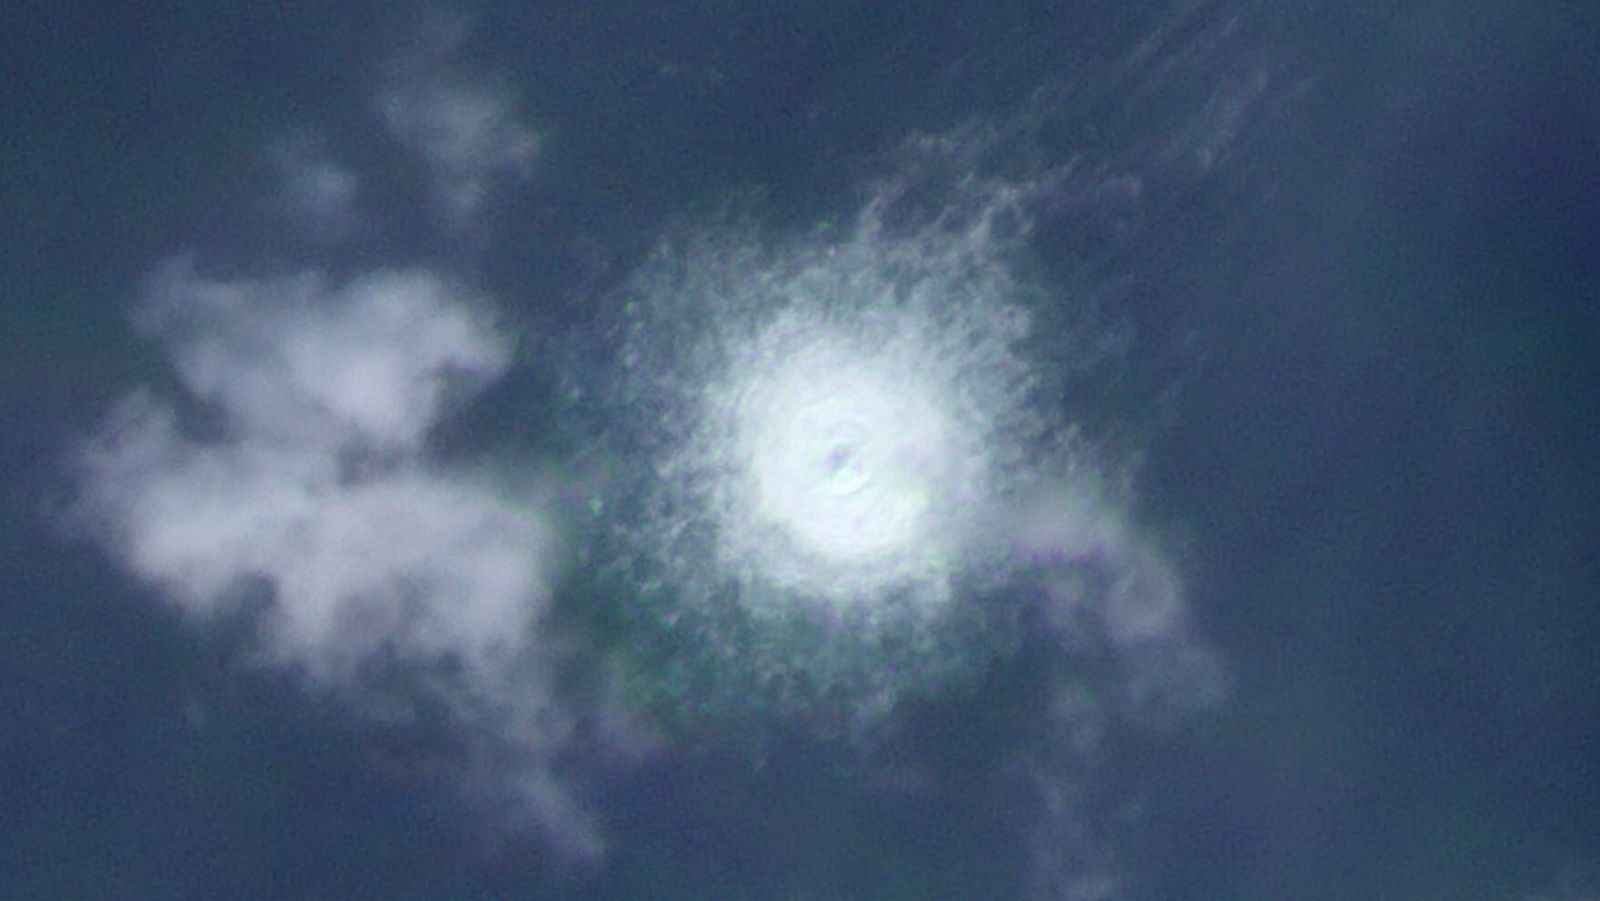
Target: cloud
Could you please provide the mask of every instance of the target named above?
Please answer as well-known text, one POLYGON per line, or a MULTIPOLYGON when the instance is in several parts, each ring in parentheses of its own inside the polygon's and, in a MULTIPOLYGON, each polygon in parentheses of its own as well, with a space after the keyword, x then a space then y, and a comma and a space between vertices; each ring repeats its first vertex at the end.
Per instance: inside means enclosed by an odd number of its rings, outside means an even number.
POLYGON ((348 236, 357 224, 355 201, 361 183, 354 173, 330 160, 320 142, 311 136, 299 135, 278 141, 268 149, 267 160, 279 181, 279 190, 274 202, 278 211, 318 242, 332 244, 348 236))
POLYGON ((511 89, 493 80, 460 73, 452 64, 467 36, 470 27, 461 20, 431 21, 419 34, 416 45, 403 61, 393 66, 389 82, 377 100, 378 113, 396 141, 424 158, 432 173, 435 194, 449 217, 458 225, 478 213, 496 182, 525 180, 540 149, 540 136, 517 119, 518 98, 511 89))
MULTIPOLYGON (((440 428, 512 365, 514 342, 488 304, 463 285, 428 268, 374 268, 352 276, 293 266, 264 277, 220 278, 200 273, 189 256, 161 264, 148 280, 131 320, 171 361, 172 385, 131 392, 72 457, 76 490, 69 523, 194 621, 243 636, 249 662, 292 673, 313 693, 337 697, 370 723, 446 728, 454 753, 444 773, 482 813, 512 835, 534 830, 566 859, 593 862, 604 842, 581 789, 591 772, 631 765, 657 741, 624 709, 601 667, 587 666, 583 692, 557 690, 555 673, 573 668, 577 651, 545 622, 564 554, 556 512, 570 496, 554 467, 532 475, 481 461, 468 469, 437 454, 440 428)), ((516 120, 517 96, 498 82, 462 72, 452 63, 467 32, 462 21, 436 20, 387 69, 373 98, 389 139, 420 159, 448 239, 471 227, 491 191, 527 177, 539 147, 539 136, 516 120)), ((381 231, 365 229, 356 203, 387 184, 370 169, 346 167, 319 131, 305 129, 268 145, 262 158, 274 178, 272 193, 256 206, 293 224, 316 254, 355 236, 381 240, 381 231)))
POLYGON ((126 399, 106 429, 82 453, 84 510, 120 558, 140 577, 165 586, 179 605, 203 617, 228 610, 251 580, 271 585, 273 601, 261 626, 262 650, 277 662, 295 665, 320 682, 348 685, 375 656, 460 663, 486 687, 499 667, 520 652, 548 597, 554 531, 535 503, 507 501, 503 487, 443 468, 428 459, 424 442, 451 400, 471 393, 505 372, 511 348, 484 311, 427 271, 380 271, 335 287, 314 271, 262 280, 211 281, 182 260, 170 263, 154 278, 136 325, 164 346, 187 393, 215 414, 217 434, 205 440, 185 432, 174 405, 142 392, 126 399))
POLYGON ((79 520, 126 568, 201 623, 250 622, 256 660, 301 676, 308 689, 332 693, 378 724, 410 720, 412 691, 446 704, 447 726, 462 750, 447 772, 508 833, 536 832, 564 859, 593 863, 603 854, 604 841, 580 789, 586 770, 628 765, 653 744, 603 685, 580 699, 557 696, 552 676, 572 655, 542 622, 555 587, 561 544, 543 486, 449 466, 428 448, 449 413, 510 368, 512 345, 486 306, 428 270, 381 270, 339 283, 313 270, 260 279, 221 280, 203 277, 187 259, 170 261, 151 279, 134 324, 166 351, 185 398, 176 404, 143 390, 128 396, 78 455, 79 520), (258 612, 247 606, 264 589, 269 601, 258 612))

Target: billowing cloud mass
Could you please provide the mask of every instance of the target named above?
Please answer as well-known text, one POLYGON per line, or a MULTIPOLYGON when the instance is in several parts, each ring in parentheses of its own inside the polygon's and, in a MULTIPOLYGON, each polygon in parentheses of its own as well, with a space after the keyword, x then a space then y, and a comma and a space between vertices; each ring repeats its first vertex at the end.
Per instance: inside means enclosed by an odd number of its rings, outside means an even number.
MULTIPOLYGON (((514 343, 487 300, 429 268, 370 268, 351 277, 293 265, 264 276, 218 279, 182 255, 156 268, 132 316, 136 330, 164 351, 176 383, 130 393, 77 453, 74 522, 133 574, 203 625, 225 624, 229 635, 245 635, 248 659, 297 675, 308 690, 341 698, 359 715, 380 722, 406 721, 425 697, 431 716, 442 711, 461 754, 452 768, 470 795, 511 796, 511 825, 535 827, 566 858, 592 861, 602 852, 600 833, 558 758, 574 742, 628 756, 649 744, 600 691, 586 694, 582 707, 557 699, 551 674, 567 657, 541 621, 549 608, 560 558, 551 477, 484 463, 453 465, 433 451, 441 426, 512 366, 514 343)), ((384 136, 419 162, 439 215, 444 252, 470 228, 492 186, 526 177, 540 141, 515 118, 516 96, 495 82, 465 74, 451 62, 467 32, 463 22, 437 20, 385 72, 373 102, 384 136)), ((363 230, 358 200, 386 200, 372 172, 346 166, 320 131, 306 127, 267 145, 263 158, 276 186, 263 205, 324 251, 363 230)))
POLYGON ((380 116, 397 141, 423 158, 433 173, 435 196, 446 214, 458 225, 478 212, 496 181, 515 181, 527 177, 540 147, 540 136, 517 119, 517 97, 510 88, 495 81, 458 72, 450 64, 470 30, 462 21, 437 21, 422 30, 416 52, 395 66, 391 81, 376 103, 380 116))
POLYGON ((211 281, 181 259, 161 269, 137 318, 139 328, 166 347, 184 389, 216 418, 215 436, 200 439, 181 426, 175 406, 142 393, 126 400, 103 435, 83 454, 86 510, 134 572, 166 587, 183 607, 203 615, 227 610, 250 580, 266 580, 274 598, 261 635, 266 653, 324 680, 347 681, 372 654, 387 653, 406 658, 455 658, 474 670, 489 670, 512 655, 545 603, 550 529, 535 510, 503 500, 501 487, 433 466, 424 453, 425 440, 448 404, 498 376, 508 365, 510 346, 480 307, 461 300, 440 278, 423 271, 380 271, 337 286, 313 272, 253 281, 211 281))

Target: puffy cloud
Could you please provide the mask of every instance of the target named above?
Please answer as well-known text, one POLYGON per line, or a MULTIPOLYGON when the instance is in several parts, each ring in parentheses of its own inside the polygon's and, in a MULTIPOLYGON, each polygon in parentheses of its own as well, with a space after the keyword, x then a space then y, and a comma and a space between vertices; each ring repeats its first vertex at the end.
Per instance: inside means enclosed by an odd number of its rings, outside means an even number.
POLYGON ((482 309, 457 297, 446 283, 427 272, 386 270, 334 287, 314 272, 256 281, 210 281, 179 260, 157 275, 136 323, 169 351, 183 387, 213 412, 221 428, 209 441, 186 434, 172 405, 142 394, 129 398, 82 456, 84 510, 135 574, 166 587, 179 603, 200 615, 225 610, 252 579, 270 584, 274 599, 261 625, 263 650, 323 681, 346 682, 374 655, 461 662, 488 688, 498 667, 520 651, 548 596, 553 530, 534 504, 507 502, 503 487, 443 469, 426 459, 424 440, 443 415, 447 399, 469 393, 505 371, 511 348, 482 309))
MULTIPOLYGON (((552 512, 563 492, 557 477, 451 465, 432 450, 439 426, 512 365, 514 343, 488 306, 459 284, 426 269, 380 268, 346 279, 309 267, 256 278, 209 278, 182 256, 158 267, 133 315, 134 325, 169 358, 179 397, 141 389, 125 398, 73 458, 78 493, 72 521, 135 576, 200 622, 246 626, 251 660, 297 674, 311 691, 333 693, 373 723, 405 722, 425 703, 429 721, 449 729, 458 752, 447 773, 514 832, 530 826, 566 857, 593 861, 604 848, 599 829, 579 795, 584 769, 629 762, 654 744, 603 685, 575 699, 554 690, 552 673, 570 663, 574 652, 542 625, 555 587, 560 537, 552 512), (585 747, 579 767, 566 751, 585 747)), ((539 137, 516 120, 516 96, 497 82, 464 74, 451 64, 466 30, 442 19, 421 30, 417 46, 394 58, 374 99, 390 139, 421 159, 448 231, 470 227, 491 189, 529 174, 539 137)), ((314 130, 289 135, 267 147, 263 158, 276 183, 261 204, 324 250, 362 231, 357 195, 385 187, 372 171, 348 169, 314 130)))
POLYGON ((331 290, 316 271, 256 281, 213 281, 198 276, 188 260, 169 262, 152 281, 148 301, 136 315, 138 327, 165 343, 187 388, 200 398, 217 403, 238 437, 257 440, 309 442, 321 446, 341 443, 414 452, 428 429, 440 418, 447 393, 474 390, 501 375, 509 363, 510 343, 497 332, 482 308, 456 295, 444 281, 425 271, 378 271, 331 290))
POLYGON ((464 399, 507 371, 512 346, 484 307, 429 271, 385 270, 336 284, 316 271, 236 282, 206 278, 180 259, 155 276, 134 321, 166 350, 188 401, 176 404, 142 391, 127 398, 78 456, 81 519, 123 565, 203 623, 246 616, 260 661, 302 675, 309 689, 332 692, 378 723, 409 720, 413 689, 447 704, 451 729, 463 748, 448 773, 513 833, 532 829, 568 860, 595 861, 605 846, 565 752, 578 745, 588 750, 582 765, 601 768, 647 750, 651 741, 602 689, 576 703, 556 696, 550 674, 571 656, 540 624, 552 594, 560 542, 541 488, 447 466, 429 452, 429 437, 464 399), (259 609, 245 605, 265 588, 270 601, 259 609))

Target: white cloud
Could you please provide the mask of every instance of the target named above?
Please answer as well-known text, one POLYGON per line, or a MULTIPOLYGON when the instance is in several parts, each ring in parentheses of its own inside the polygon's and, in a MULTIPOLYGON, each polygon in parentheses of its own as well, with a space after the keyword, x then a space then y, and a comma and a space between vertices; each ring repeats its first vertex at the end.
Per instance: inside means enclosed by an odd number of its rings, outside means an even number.
POLYGON ((250 441, 310 442, 320 447, 347 443, 384 449, 413 450, 439 417, 450 390, 471 391, 501 375, 509 362, 510 346, 480 309, 429 272, 383 270, 355 280, 334 291, 316 271, 254 281, 213 281, 198 276, 187 260, 168 263, 151 282, 148 300, 137 316, 138 327, 165 343, 187 388, 198 397, 219 404, 237 436, 250 441))
POLYGON ((525 179, 540 148, 540 136, 517 119, 517 97, 511 89, 492 80, 460 73, 450 64, 467 35, 468 27, 460 21, 435 22, 424 28, 411 58, 396 66, 377 103, 378 113, 397 141, 422 157, 432 170, 435 192, 448 215, 458 224, 470 218, 482 207, 495 183, 525 179))
POLYGON ((553 531, 533 505, 508 503, 501 487, 441 469, 426 458, 423 441, 444 413, 446 400, 498 377, 508 365, 510 347, 480 308, 457 298, 443 281, 425 272, 379 272, 333 288, 315 272, 257 281, 209 281, 180 260, 158 274, 137 322, 168 349, 185 390, 212 407, 222 423, 220 438, 204 441, 183 434, 172 406, 142 394, 125 401, 109 428, 83 453, 85 509, 134 573, 166 587, 183 607, 202 615, 226 608, 249 578, 269 581, 275 597, 261 634, 263 652, 322 681, 342 683, 378 652, 416 660, 458 659, 489 688, 499 666, 520 651, 548 596, 553 531))
POLYGON ((556 696, 550 674, 571 656, 540 624, 553 592, 559 540, 544 496, 445 465, 428 452, 428 437, 460 401, 507 371, 512 347, 485 308, 429 271, 382 270, 337 285, 317 272, 235 281, 208 279, 180 259, 158 272, 134 321, 167 350, 182 388, 214 422, 188 429, 178 406, 141 391, 124 400, 103 430, 78 455, 82 520, 125 567, 201 622, 227 621, 251 592, 269 588, 270 603, 252 619, 255 659, 302 676, 310 689, 332 691, 378 723, 407 718, 412 687, 447 703, 465 744, 455 775, 491 816, 516 832, 530 826, 566 859, 593 863, 605 850, 601 830, 573 784, 583 778, 563 752, 584 746, 583 767, 646 752, 651 743, 606 691, 572 704, 556 696), (400 693, 388 691, 396 675, 406 680, 400 693))

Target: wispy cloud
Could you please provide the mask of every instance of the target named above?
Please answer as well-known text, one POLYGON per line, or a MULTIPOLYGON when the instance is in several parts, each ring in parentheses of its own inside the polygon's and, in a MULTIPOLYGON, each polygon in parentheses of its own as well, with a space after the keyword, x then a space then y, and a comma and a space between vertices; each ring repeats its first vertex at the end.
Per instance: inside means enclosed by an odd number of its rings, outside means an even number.
POLYGON ((279 182, 274 205, 278 213, 284 215, 318 242, 330 244, 345 238, 357 224, 356 199, 360 185, 355 173, 331 160, 315 136, 297 135, 276 142, 268 149, 268 162, 279 182))
POLYGON ((471 28, 463 19, 431 20, 418 34, 416 47, 393 66, 387 85, 377 100, 378 113, 397 141, 425 159, 433 175, 435 196, 451 220, 460 225, 480 210, 496 183, 527 178, 541 145, 539 134, 518 120, 518 99, 514 91, 499 81, 462 72, 455 62, 471 28))

